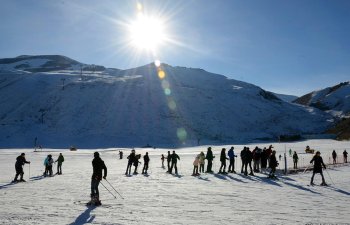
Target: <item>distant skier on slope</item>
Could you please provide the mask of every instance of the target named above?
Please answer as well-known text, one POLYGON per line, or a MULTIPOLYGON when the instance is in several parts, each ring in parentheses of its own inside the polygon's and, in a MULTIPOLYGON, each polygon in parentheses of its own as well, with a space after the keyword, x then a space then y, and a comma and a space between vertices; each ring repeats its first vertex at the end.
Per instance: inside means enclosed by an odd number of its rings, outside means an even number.
POLYGON ((332 155, 333 160, 333 164, 334 164, 338 163, 336 162, 337 160, 336 161, 337 157, 337 154, 335 150, 333 150, 332 155))
POLYGON ((123 159, 123 151, 120 150, 119 152, 119 156, 120 160, 123 159))
POLYGON ((89 204, 87 205, 94 205, 96 206, 101 205, 101 201, 99 199, 99 191, 98 187, 100 182, 102 179, 102 170, 104 170, 103 180, 104 179, 106 179, 107 173, 107 168, 104 162, 100 157, 99 153, 95 151, 94 155, 94 159, 92 160, 93 172, 91 180, 91 201, 87 203, 89 204))
POLYGON ((212 162, 215 157, 212 152, 211 147, 208 147, 206 156, 207 162, 208 160, 207 171, 205 172, 209 173, 213 173, 212 168, 212 162))
POLYGON ((199 171, 200 173, 204 173, 205 161, 205 157, 204 152, 201 152, 199 155, 199 171))
POLYGON ((53 175, 52 166, 54 164, 54 160, 52 159, 52 155, 48 155, 44 161, 45 171, 43 175, 44 176, 46 177, 48 175, 51 177, 53 175))
POLYGON ((344 160, 343 158, 345 164, 346 162, 347 164, 347 158, 348 154, 346 150, 344 150, 343 155, 344 160))
POLYGON ((261 158, 262 150, 257 146, 256 146, 252 153, 253 155, 253 164, 254 172, 260 172, 261 158))
POLYGON ((271 178, 278 178, 275 176, 276 168, 277 167, 279 163, 277 161, 276 156, 276 152, 277 151, 273 150, 271 155, 270 158, 269 162, 269 166, 271 169, 271 170, 268 177, 271 178))
POLYGON ((172 174, 173 167, 174 169, 175 167, 175 172, 176 176, 178 174, 177 165, 177 160, 180 160, 180 158, 175 152, 174 150, 171 156, 171 163, 170 174, 172 174))
POLYGON ((267 152, 266 152, 267 150, 265 146, 261 154, 261 169, 262 171, 266 169, 267 167, 267 162, 268 158, 267 157, 267 152))
POLYGON ((142 174, 147 174, 148 169, 149 165, 150 158, 149 157, 148 153, 147 151, 144 157, 143 156, 144 161, 144 165, 142 170, 142 174))
POLYGON ((321 156, 319 155, 322 154, 318 151, 317 151, 315 156, 314 156, 310 162, 310 163, 314 163, 313 174, 311 178, 311 180, 310 185, 314 185, 314 177, 316 173, 320 173, 321 177, 322 177, 322 181, 321 186, 327 186, 327 185, 324 178, 322 168, 326 169, 326 165, 325 165, 321 156))
POLYGON ((16 172, 15 178, 14 178, 13 182, 18 182, 17 178, 20 174, 20 178, 19 182, 25 182, 25 180, 23 178, 24 173, 23 168, 24 164, 30 164, 30 161, 26 161, 25 157, 25 153, 21 153, 21 155, 16 158, 15 168, 16 172))
POLYGON ((165 168, 164 164, 165 158, 164 154, 161 155, 162 168, 164 169, 165 168))
POLYGON ((200 175, 198 171, 199 162, 199 158, 200 156, 198 155, 197 154, 193 163, 194 169, 193 167, 193 172, 192 176, 198 176, 200 175))
POLYGON ((230 173, 236 173, 234 169, 235 169, 235 157, 237 157, 234 153, 234 147, 232 146, 228 152, 229 159, 230 161, 228 169, 229 174, 230 173))
POLYGON ((171 156, 170 151, 168 151, 167 158, 167 166, 168 170, 167 173, 170 173, 171 163, 171 156))
POLYGON ((132 148, 130 155, 127 157, 128 161, 127 168, 125 174, 126 175, 130 175, 131 173, 131 168, 134 162, 136 157, 135 152, 134 148, 133 150, 132 148))
POLYGON ((225 170, 226 168, 226 160, 230 159, 227 157, 226 156, 226 149, 224 148, 222 148, 220 156, 220 159, 221 165, 218 173, 221 174, 227 174, 225 170))
POLYGON ((134 175, 138 174, 137 169, 138 171, 138 165, 142 163, 140 162, 139 161, 141 157, 141 154, 137 154, 139 155, 136 155, 134 160, 134 164, 133 164, 135 168, 134 169, 134 174, 133 172, 134 175))
POLYGON ((298 160, 299 158, 298 157, 298 153, 297 155, 296 151, 294 151, 293 158, 293 166, 294 164, 293 168, 296 169, 297 169, 298 160))
POLYGON ((62 173, 62 163, 64 162, 64 158, 62 154, 63 153, 60 153, 58 159, 54 162, 58 162, 57 167, 57 173, 55 174, 61 175, 62 173))

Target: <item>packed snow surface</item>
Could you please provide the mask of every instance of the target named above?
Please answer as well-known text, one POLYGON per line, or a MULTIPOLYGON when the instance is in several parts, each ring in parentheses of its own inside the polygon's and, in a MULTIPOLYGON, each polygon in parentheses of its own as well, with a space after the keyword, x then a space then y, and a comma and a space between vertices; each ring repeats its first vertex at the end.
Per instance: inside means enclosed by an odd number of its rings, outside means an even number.
MULTIPOLYGON (((179 165, 179 176, 167 174, 161 166, 160 156, 173 149, 136 149, 137 153, 143 154, 147 151, 151 156, 149 176, 139 174, 128 177, 124 175, 127 162, 126 157, 131 149, 100 149, 71 151, 60 149, 45 149, 41 152, 33 152, 33 149, 0 149, 0 224, 82 224, 86 223, 97 224, 235 224, 292 224, 325 223, 330 224, 349 223, 350 166, 330 168, 324 174, 329 187, 308 186, 311 176, 310 172, 286 176, 281 175, 279 180, 268 180, 265 174, 258 173, 254 176, 244 176, 239 173, 226 175, 212 174, 202 174, 196 178, 192 176, 192 163, 196 155, 201 151, 206 152, 207 146, 175 149, 181 158, 179 165), (100 184, 100 196, 103 205, 99 207, 86 207, 85 203, 89 200, 93 152, 99 151, 108 168, 108 180, 125 199, 121 199, 105 181, 101 182, 116 195, 116 199, 100 184), (66 158, 63 164, 63 175, 43 178, 43 163, 45 156, 51 153, 56 160, 60 151, 66 158), (31 161, 30 168, 27 163, 24 167, 26 183, 10 184, 15 172, 14 167, 15 159, 21 152, 25 152, 27 160, 31 161), (118 156, 118 150, 124 150, 124 159, 120 160, 118 156)), ((289 148, 299 153, 300 161, 307 165, 312 155, 303 153, 306 145, 321 152, 326 164, 333 148, 340 156, 344 149, 349 150, 350 142, 338 142, 330 140, 314 140, 305 142, 289 143, 272 143, 277 151, 277 156, 287 151, 289 166, 292 158, 288 155, 289 148)), ((216 156, 213 169, 217 173, 219 165, 218 160, 221 148, 231 146, 212 146, 216 156)), ((244 146, 235 145, 236 155, 244 146)), ((316 185, 321 182, 320 176, 316 174, 315 181, 316 185)), ((238 156, 236 171, 239 172, 240 160, 238 156)), ((270 144, 259 144, 261 148, 270 144)), ((139 173, 144 165, 140 165, 139 173)))

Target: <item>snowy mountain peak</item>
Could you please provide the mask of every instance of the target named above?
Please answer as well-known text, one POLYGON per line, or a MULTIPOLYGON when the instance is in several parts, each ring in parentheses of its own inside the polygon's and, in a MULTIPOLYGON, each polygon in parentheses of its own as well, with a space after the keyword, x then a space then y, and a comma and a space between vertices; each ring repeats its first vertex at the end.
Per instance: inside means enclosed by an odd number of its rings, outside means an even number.
POLYGON ((330 87, 309 93, 295 100, 294 102, 300 104, 317 108, 328 112, 335 116, 346 116, 350 115, 350 83, 349 81, 343 82, 331 87, 330 87))

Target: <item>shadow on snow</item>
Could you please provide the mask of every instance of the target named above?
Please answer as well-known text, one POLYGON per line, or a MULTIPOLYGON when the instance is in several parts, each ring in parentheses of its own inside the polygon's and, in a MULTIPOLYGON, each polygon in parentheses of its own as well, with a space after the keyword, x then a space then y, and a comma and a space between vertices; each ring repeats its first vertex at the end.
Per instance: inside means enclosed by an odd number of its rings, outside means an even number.
POLYGON ((69 225, 79 225, 87 223, 91 223, 95 218, 94 214, 93 216, 90 215, 91 211, 95 209, 97 207, 95 206, 89 206, 91 207, 87 207, 87 208, 83 213, 78 216, 74 222, 69 225))

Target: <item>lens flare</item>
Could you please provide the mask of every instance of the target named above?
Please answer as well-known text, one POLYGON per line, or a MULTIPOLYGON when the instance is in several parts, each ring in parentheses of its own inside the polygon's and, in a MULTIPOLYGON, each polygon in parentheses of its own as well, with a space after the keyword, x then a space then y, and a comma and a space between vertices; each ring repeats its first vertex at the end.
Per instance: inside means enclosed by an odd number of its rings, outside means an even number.
POLYGON ((168 81, 167 80, 163 80, 161 84, 163 89, 169 89, 170 87, 170 85, 168 81))
POLYGON ((136 6, 137 6, 137 10, 140 11, 144 10, 143 9, 143 8, 142 4, 138 2, 136 6))
POLYGON ((180 141, 185 141, 187 137, 187 133, 185 129, 183 128, 178 128, 177 131, 177 137, 178 137, 180 141))
POLYGON ((160 67, 161 63, 160 60, 155 60, 154 64, 155 64, 156 67, 160 67))
POLYGON ((169 100, 168 105, 168 106, 171 110, 175 110, 176 108, 176 104, 174 100, 169 100))
POLYGON ((164 90, 165 94, 166 95, 168 96, 171 95, 171 90, 168 88, 167 88, 164 90))
POLYGON ((159 70, 158 73, 159 80, 160 78, 161 80, 165 78, 166 75, 164 71, 163 70, 159 70))

